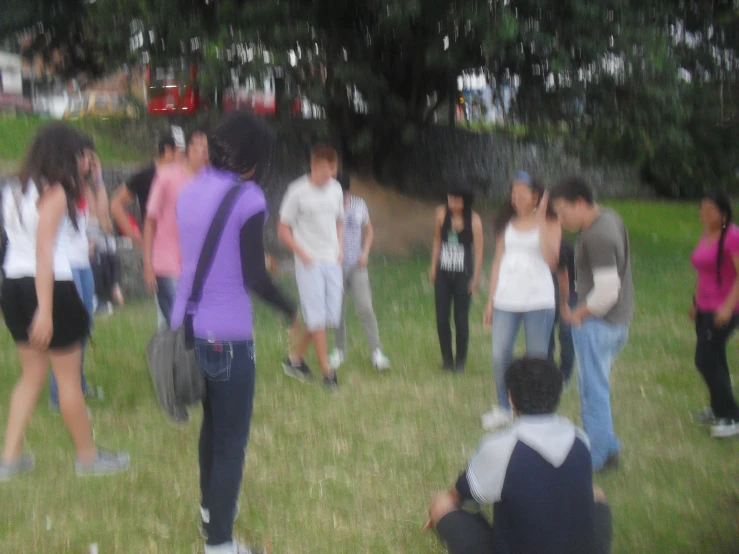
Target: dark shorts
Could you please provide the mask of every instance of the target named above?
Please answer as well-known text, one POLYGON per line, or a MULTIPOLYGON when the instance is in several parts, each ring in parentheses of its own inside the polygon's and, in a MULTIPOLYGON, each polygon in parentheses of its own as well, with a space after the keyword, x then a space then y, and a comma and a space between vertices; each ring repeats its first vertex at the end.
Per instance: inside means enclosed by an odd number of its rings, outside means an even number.
MULTIPOLYGON (((64 349, 82 341, 89 334, 89 315, 76 289, 74 282, 70 281, 54 281, 52 318, 53 322, 53 333, 49 349, 64 349)), ((6 325, 16 343, 28 343, 28 331, 33 319, 38 304, 34 278, 9 279, 4 280, 0 294, 0 304, 6 325)))

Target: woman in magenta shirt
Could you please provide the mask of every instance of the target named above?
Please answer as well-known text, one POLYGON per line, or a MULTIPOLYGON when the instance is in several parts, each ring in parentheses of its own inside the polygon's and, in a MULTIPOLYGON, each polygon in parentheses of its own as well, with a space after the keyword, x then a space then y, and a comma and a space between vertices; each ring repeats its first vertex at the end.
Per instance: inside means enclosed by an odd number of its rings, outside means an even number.
POLYGON ((739 226, 732 224, 732 212, 729 198, 723 192, 709 192, 701 200, 700 219, 705 231, 697 247, 692 254, 691 261, 697 273, 697 286, 690 317, 695 322, 697 339, 695 362, 709 389, 711 405, 697 415, 697 421, 711 426, 713 438, 727 438, 739 435, 739 409, 733 394, 726 352, 727 341, 739 323, 739 226))

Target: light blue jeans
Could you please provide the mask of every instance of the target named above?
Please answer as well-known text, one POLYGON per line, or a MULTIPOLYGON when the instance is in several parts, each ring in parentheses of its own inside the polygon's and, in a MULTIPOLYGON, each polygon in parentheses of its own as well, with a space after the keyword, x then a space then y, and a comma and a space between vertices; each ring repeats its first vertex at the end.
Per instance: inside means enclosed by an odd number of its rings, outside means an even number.
POLYGON ((495 309, 493 316, 492 340, 493 360, 493 369, 499 407, 505 410, 511 410, 507 388, 505 382, 505 372, 513 360, 513 355, 517 336, 522 323, 525 331, 526 351, 526 356, 548 359, 549 344, 555 317, 555 308, 550 309, 524 312, 511 312, 495 309))
MULTIPOLYGON (((78 293, 90 317, 90 325, 92 326, 94 314, 93 315, 94 308, 95 286, 94 275, 92 269, 88 268, 76 269, 72 270, 74 282, 78 293)), ((58 386, 52 371, 50 378, 50 404, 55 407, 59 405, 58 386)), ((82 343, 81 379, 81 383, 83 394, 87 394, 88 390, 87 384, 84 372, 84 365, 86 345, 87 339, 85 338, 82 343)))
POLYGON ((593 470, 600 470, 610 455, 618 453, 621 447, 613 428, 610 398, 610 372, 613 361, 626 344, 628 337, 628 326, 611 324, 598 317, 585 320, 580 328, 572 328, 573 339, 578 367, 578 385, 581 401, 581 414, 584 429, 590 440, 593 470))

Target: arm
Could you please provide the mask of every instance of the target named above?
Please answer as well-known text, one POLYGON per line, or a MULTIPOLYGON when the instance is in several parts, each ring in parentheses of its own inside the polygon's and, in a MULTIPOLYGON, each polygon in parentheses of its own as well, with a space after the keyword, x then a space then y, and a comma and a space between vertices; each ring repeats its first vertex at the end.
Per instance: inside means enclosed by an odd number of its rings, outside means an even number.
POLYGON ((115 223, 123 235, 131 238, 135 246, 140 249, 144 246, 141 237, 134 230, 130 224, 127 214, 127 209, 130 207, 134 200, 133 196, 128 186, 124 184, 119 187, 114 194, 110 204, 110 212, 115 223))
POLYGON ((580 303, 577 309, 572 315, 572 324, 577 327, 583 320, 592 316, 597 317, 604 317, 617 303, 621 286, 621 282, 618 272, 618 265, 616 253, 616 246, 608 237, 590 237, 582 242, 592 264, 593 282, 593 289, 580 303))
POLYGON ((308 254, 299 246, 295 240, 291 227, 281 220, 278 222, 278 237, 281 243, 292 253, 298 256, 302 260, 305 265, 312 265, 312 260, 308 254))
POLYGON ((109 206, 109 201, 107 192, 103 183, 99 183, 96 199, 98 219, 101 227, 104 232, 109 234, 113 234, 113 228, 109 206))
POLYGON ((54 185, 43 192, 39 205, 39 220, 36 239, 36 274, 35 281, 38 304, 29 332, 29 341, 34 348, 45 351, 53 335, 53 302, 54 274, 53 267, 54 247, 60 223, 67 209, 67 201, 65 192, 60 185, 54 185))
POLYGON ((540 250, 545 261, 553 271, 556 269, 559 261, 559 253, 562 236, 562 229, 558 222, 554 221, 546 220, 539 225, 540 237, 540 250))
POLYGON ((429 275, 432 282, 435 281, 436 274, 439 262, 441 246, 441 230, 443 225, 444 213, 445 207, 439 207, 436 211, 432 253, 431 266, 429 271, 429 275))
POLYGON ((726 299, 716 314, 716 324, 722 326, 727 324, 732 318, 737 305, 739 304, 739 254, 733 254, 731 257, 731 261, 737 273, 737 278, 735 278, 733 285, 726 299))
POLYGON ((260 212, 247 220, 242 227, 240 233, 240 247, 242 271, 244 282, 248 290, 253 291, 265 301, 283 313, 291 324, 297 316, 295 304, 277 287, 268 273, 265 261, 266 257, 263 245, 263 233, 266 216, 265 212, 260 212))
POLYGON ((557 271, 557 278, 560 297, 560 307, 562 308, 569 305, 569 298, 570 294, 569 283, 569 275, 567 267, 561 268, 557 271))
POLYGON ((371 222, 368 217, 367 222, 363 229, 363 241, 362 250, 359 261, 361 265, 366 266, 368 263, 369 255, 373 244, 374 238, 374 228, 371 222))
POLYGON ((484 315, 484 325, 489 327, 492 323, 492 319, 494 307, 494 301, 500 269, 501 262, 505 249, 505 241, 504 234, 500 233, 496 239, 495 255, 491 271, 489 287, 489 296, 488 301, 484 315))
POLYGON ((157 223, 155 219, 151 217, 147 217, 144 228, 143 243, 143 251, 144 278, 148 290, 151 293, 155 292, 157 288, 156 281, 156 276, 153 269, 152 260, 153 243, 155 235, 156 235, 157 223))
POLYGON ((470 293, 474 294, 477 290, 483 262, 483 231, 481 219, 478 214, 474 213, 472 220, 473 242, 475 264, 473 278, 470 284, 470 293))

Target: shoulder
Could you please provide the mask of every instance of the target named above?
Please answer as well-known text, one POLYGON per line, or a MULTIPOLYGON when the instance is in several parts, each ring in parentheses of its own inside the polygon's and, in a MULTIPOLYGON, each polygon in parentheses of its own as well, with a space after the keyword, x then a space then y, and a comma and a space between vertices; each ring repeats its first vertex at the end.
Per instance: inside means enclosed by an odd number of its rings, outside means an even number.
POLYGON ((482 227, 482 220, 480 216, 477 212, 473 212, 472 215, 472 223, 473 227, 477 227, 481 229, 482 227))
POLYGON ((437 221, 443 221, 446 215, 447 209, 446 205, 441 205, 436 208, 435 215, 437 221))
POLYGON ((739 226, 733 224, 728 227, 726 235, 725 242, 726 247, 735 252, 733 253, 739 253, 739 226))
POLYGON ((57 205, 62 205, 66 206, 67 200, 67 196, 63 187, 58 183, 45 188, 41 193, 39 201, 39 207, 46 204, 57 205))
POLYGON ((254 212, 266 210, 267 206, 266 198, 263 191, 260 186, 253 182, 248 182, 244 184, 245 189, 240 197, 240 205, 254 212))

